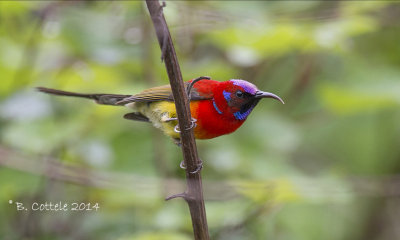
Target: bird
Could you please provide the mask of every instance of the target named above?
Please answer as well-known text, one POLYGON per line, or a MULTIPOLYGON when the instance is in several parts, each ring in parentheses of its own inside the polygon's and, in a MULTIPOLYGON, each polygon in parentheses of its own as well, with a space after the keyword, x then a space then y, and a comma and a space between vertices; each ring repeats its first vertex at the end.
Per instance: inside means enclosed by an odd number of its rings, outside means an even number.
MULTIPOLYGON (((239 79, 232 79, 225 81, 219 81, 213 80, 208 77, 201 77, 184 82, 190 102, 190 106, 194 129, 194 135, 196 139, 210 139, 235 132, 246 120, 249 115, 262 98, 272 98, 284 104, 284 101, 278 96, 272 93, 259 90, 255 85, 245 80, 239 79)), ((152 123, 157 128, 173 139, 176 144, 180 145, 180 135, 177 116, 172 92, 170 84, 147 89, 135 95, 108 94, 98 93, 92 94, 71 92, 43 87, 37 87, 38 91, 53 95, 85 98, 94 100, 98 104, 129 107, 135 111, 124 115, 125 119, 152 123)))

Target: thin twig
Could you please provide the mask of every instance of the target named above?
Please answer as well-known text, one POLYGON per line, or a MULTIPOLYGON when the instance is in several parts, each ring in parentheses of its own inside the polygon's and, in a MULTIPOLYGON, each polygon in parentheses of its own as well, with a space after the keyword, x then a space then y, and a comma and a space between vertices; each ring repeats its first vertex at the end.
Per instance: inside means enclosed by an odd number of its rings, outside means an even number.
MULTIPOLYGON (((90 169, 81 170, 85 168, 79 164, 64 163, 59 159, 48 156, 22 154, 21 150, 10 148, 0 145, 0 167, 8 168, 25 173, 54 179, 60 182, 66 182, 75 184, 86 187, 92 187, 100 189, 108 189, 141 192, 149 190, 159 191, 159 185, 166 186, 166 192, 170 193, 178 191, 184 188, 184 183, 180 179, 170 178, 165 178, 161 179, 128 173, 105 171, 90 169), (51 168, 51 173, 47 170, 51 168)), ((341 180, 344 187, 340 187, 332 188, 331 185, 311 179, 297 179, 296 184, 300 187, 299 193, 306 199, 313 199, 317 196, 329 196, 331 198, 337 195, 349 194, 354 196, 376 198, 396 198, 400 197, 400 175, 387 175, 383 176, 352 176, 341 180)), ((207 199, 211 201, 224 201, 237 199, 243 196, 242 192, 248 190, 248 187, 238 186, 234 183, 221 181, 206 181, 206 185, 207 199)), ((271 188, 271 182, 266 181, 264 185, 260 185, 256 187, 251 187, 252 191, 266 192, 265 188, 271 188)))
POLYGON ((191 129, 192 121, 187 93, 183 82, 178 61, 168 27, 164 18, 163 9, 166 5, 161 6, 158 0, 146 0, 147 7, 149 10, 151 17, 162 52, 162 58, 165 63, 175 103, 179 123, 181 142, 181 147, 186 168, 187 190, 184 195, 190 197, 184 198, 188 204, 191 215, 195 240, 200 240, 209 239, 208 227, 203 196, 202 181, 200 171, 196 171, 201 162, 198 156, 196 144, 194 137, 193 130, 191 129))

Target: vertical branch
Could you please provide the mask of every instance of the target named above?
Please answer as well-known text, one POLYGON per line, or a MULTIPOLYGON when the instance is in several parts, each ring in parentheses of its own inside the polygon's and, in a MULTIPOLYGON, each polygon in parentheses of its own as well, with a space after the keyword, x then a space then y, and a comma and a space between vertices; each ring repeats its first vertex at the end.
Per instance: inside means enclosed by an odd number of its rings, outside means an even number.
POLYGON ((196 144, 191 126, 192 126, 191 118, 190 107, 177 58, 170 33, 163 14, 163 9, 158 0, 146 0, 147 7, 150 13, 162 53, 162 58, 165 63, 175 103, 179 125, 181 131, 180 135, 182 144, 182 150, 186 169, 187 191, 182 194, 176 195, 184 198, 188 204, 191 216, 195 240, 208 240, 209 236, 204 203, 201 176, 199 171, 195 172, 201 162, 198 157, 196 144))

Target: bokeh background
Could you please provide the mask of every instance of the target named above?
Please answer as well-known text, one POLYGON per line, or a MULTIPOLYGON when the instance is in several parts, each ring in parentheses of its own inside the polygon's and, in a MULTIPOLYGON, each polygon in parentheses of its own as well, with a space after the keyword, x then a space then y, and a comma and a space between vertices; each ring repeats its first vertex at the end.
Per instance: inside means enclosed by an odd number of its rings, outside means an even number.
MULTIPOLYGON (((321 240, 354 239, 387 240, 400 239, 400 147, 400 4, 396 2, 374 1, 307 1, 167 1, 165 12, 179 58, 184 80, 206 75, 220 81, 235 78, 246 79, 256 84, 260 89, 278 94, 286 101, 285 106, 271 100, 262 101, 239 130, 233 134, 206 141, 198 141, 199 154, 204 162, 203 175, 207 215, 212 239, 240 239, 321 240)), ((0 1, 0 239, 62 239, 179 240, 192 239, 190 216, 185 202, 180 199, 165 202, 164 197, 184 190, 184 173, 179 167, 181 152, 170 140, 146 123, 127 121, 121 117, 130 110, 120 107, 101 106, 81 99, 59 98, 37 93, 33 87, 42 86, 73 91, 132 94, 149 87, 169 83, 147 9, 142 1, 0 1), (99 204, 98 211, 69 211, 63 212, 17 211, 15 201, 30 207, 33 202, 43 203, 50 202, 99 204)))

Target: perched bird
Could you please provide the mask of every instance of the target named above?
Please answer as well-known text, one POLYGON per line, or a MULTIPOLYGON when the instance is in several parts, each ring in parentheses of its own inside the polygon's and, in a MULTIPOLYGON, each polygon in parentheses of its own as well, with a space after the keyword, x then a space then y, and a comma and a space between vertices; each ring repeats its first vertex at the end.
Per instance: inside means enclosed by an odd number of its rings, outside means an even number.
MULTIPOLYGON (((196 139, 209 139, 234 132, 241 126, 254 108, 262 98, 272 98, 284 103, 282 99, 275 94, 261 91, 253 84, 244 80, 234 79, 222 82, 211 80, 206 77, 201 77, 197 79, 185 82, 189 94, 191 114, 195 123, 194 134, 196 139)), ((180 135, 177 129, 178 121, 174 102, 170 85, 165 85, 144 90, 140 93, 133 95, 101 94, 86 94, 64 91, 41 87, 36 88, 42 92, 55 95, 78 97, 92 99, 99 104, 122 106, 126 106, 135 110, 135 112, 124 114, 124 118, 137 121, 150 122, 157 128, 161 129, 164 133, 174 139, 176 143, 180 142, 180 135)))

